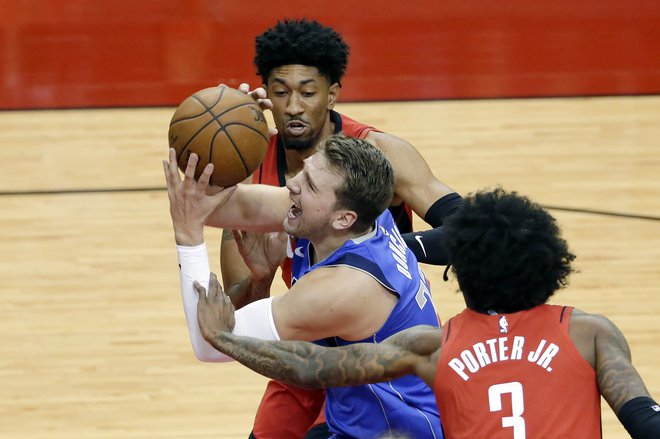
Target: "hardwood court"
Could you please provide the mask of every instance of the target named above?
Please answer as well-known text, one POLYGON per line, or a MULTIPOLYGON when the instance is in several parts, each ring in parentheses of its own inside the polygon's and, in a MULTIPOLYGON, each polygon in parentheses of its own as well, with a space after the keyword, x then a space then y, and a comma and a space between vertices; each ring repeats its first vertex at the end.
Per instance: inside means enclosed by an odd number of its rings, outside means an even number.
MULTIPOLYGON (((180 300, 176 259, 161 162, 166 156, 166 132, 173 108, 143 109, 0 112, 0 254, 0 438, 62 439, 159 438, 246 438, 266 380, 237 364, 204 364, 196 361, 190 348, 180 300)), ((340 105, 339 111, 404 138, 417 146, 438 177, 463 193, 498 184, 528 195, 552 209, 577 256, 579 273, 573 276, 570 287, 556 296, 554 303, 571 303, 584 310, 608 315, 626 334, 633 352, 633 360, 655 398, 660 398, 660 332, 658 328, 660 269, 660 97, 464 101, 340 105)), ((444 320, 463 307, 454 282, 444 283, 440 267, 427 267, 439 312, 444 320)), ((603 428, 605 438, 626 438, 625 432, 604 402, 603 428)), ((218 272, 219 230, 207 231, 213 267, 218 272)))

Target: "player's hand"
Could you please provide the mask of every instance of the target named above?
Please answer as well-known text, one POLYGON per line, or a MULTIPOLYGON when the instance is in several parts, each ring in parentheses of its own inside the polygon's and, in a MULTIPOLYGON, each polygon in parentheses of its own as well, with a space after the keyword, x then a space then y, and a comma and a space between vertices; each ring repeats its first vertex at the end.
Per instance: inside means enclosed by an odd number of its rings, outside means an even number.
MULTIPOLYGON (((272 110, 273 104, 271 100, 267 96, 267 92, 263 87, 259 87, 251 91, 248 83, 241 83, 238 88, 238 90, 251 96, 259 105, 262 111, 272 110)), ((277 134, 277 129, 268 125, 269 137, 277 134)))
POLYGON ((209 280, 209 290, 207 295, 205 288, 195 280, 193 286, 199 297, 197 310, 198 322, 202 336, 209 342, 220 332, 231 332, 235 324, 234 307, 229 297, 223 291, 215 274, 211 272, 209 280))
POLYGON ((213 164, 208 164, 197 181, 193 178, 199 157, 195 153, 191 154, 182 180, 179 173, 175 149, 169 148, 169 161, 163 161, 164 172, 167 184, 168 196, 170 204, 170 212, 174 227, 176 243, 180 245, 198 245, 204 242, 203 233, 204 224, 209 215, 222 205, 235 190, 236 186, 221 188, 209 186, 209 180, 213 170, 213 164))
POLYGON ((272 110, 273 105, 272 101, 267 97, 267 92, 263 87, 259 87, 251 91, 248 83, 241 83, 238 88, 238 90, 252 97, 259 105, 262 110, 272 110))
POLYGON ((284 232, 266 233, 260 233, 232 230, 239 252, 251 273, 253 281, 272 280, 275 272, 282 262, 286 255, 287 236, 284 232))

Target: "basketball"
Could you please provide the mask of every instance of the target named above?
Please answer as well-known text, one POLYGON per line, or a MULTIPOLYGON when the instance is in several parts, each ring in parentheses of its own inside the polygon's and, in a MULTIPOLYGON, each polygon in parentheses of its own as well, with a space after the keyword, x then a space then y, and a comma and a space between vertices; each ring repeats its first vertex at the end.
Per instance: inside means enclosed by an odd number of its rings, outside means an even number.
POLYGON ((183 101, 175 111, 169 126, 169 146, 175 149, 179 168, 184 171, 191 153, 195 153, 200 157, 195 172, 195 179, 199 178, 205 166, 209 163, 214 163, 214 170, 209 184, 225 187, 239 183, 252 174, 262 162, 268 147, 268 127, 264 114, 252 97, 235 89, 222 85, 217 87, 206 88, 195 93, 183 101))

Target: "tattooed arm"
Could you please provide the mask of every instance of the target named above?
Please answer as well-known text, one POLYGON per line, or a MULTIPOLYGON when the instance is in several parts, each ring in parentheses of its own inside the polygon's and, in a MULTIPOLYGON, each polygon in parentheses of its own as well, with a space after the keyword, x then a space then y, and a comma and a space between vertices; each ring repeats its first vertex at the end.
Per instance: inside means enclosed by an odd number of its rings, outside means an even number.
POLYGON ((591 314, 590 319, 595 332, 595 366, 599 390, 614 412, 618 413, 621 407, 631 399, 642 396, 650 396, 639 374, 632 364, 629 346, 623 334, 610 320, 603 316, 591 314))
POLYGON ((378 344, 362 343, 336 348, 326 348, 308 342, 294 341, 268 342, 252 338, 236 336, 226 331, 210 334, 201 329, 207 341, 220 351, 232 357, 251 369, 265 376, 299 386, 312 388, 348 386, 385 381, 410 374, 425 373, 427 383, 432 384, 436 364, 430 358, 438 348, 442 329, 428 326, 417 326, 401 332, 378 344))
POLYGON ((575 308, 571 314, 570 329, 570 336, 578 350, 585 359, 595 370, 599 391, 616 414, 627 401, 640 396, 650 396, 640 376, 631 363, 631 356, 629 347, 625 338, 618 328, 607 318, 601 315, 589 314, 575 308))
POLYGON ((251 369, 267 377, 303 387, 336 387, 378 382, 410 374, 417 374, 429 384, 433 383, 442 334, 441 328, 427 326, 417 326, 396 334, 379 344, 363 343, 336 348, 328 348, 301 341, 286 341, 270 342, 254 338, 234 335, 231 331, 234 325, 233 306, 229 298, 222 290, 212 274, 208 296, 203 286, 197 282, 193 285, 199 296, 198 307, 198 321, 202 335, 215 349, 235 359, 251 369))

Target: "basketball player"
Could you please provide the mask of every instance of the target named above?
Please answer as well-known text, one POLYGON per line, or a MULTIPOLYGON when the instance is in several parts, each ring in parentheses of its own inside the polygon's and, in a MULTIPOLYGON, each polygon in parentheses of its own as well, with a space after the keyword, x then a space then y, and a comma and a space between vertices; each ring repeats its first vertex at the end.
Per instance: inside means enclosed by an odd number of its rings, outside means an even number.
MULTIPOLYGON (((184 309, 193 346, 197 357, 205 361, 224 361, 228 360, 202 338, 197 320, 197 296, 193 289, 193 281, 209 279, 209 263, 203 239, 204 223, 219 227, 241 227, 254 230, 281 230, 299 239, 291 249, 293 285, 285 295, 253 302, 236 311, 234 333, 270 340, 282 339, 315 341, 320 344, 334 346, 359 342, 378 342, 402 330, 421 324, 439 326, 425 278, 414 256, 406 246, 387 207, 392 197, 394 180, 392 168, 382 152, 364 140, 342 136, 329 136, 320 151, 307 158, 300 173, 288 180, 286 188, 255 184, 241 185, 210 195, 206 193, 213 165, 208 165, 197 182, 193 179, 198 156, 192 154, 182 182, 179 176, 175 151, 171 149, 169 162, 164 165, 179 260, 184 309)), ((326 412, 330 431, 338 437, 367 438, 394 431, 417 437, 442 437, 439 417, 431 389, 420 378, 410 376, 387 383, 328 390, 326 412)))
MULTIPOLYGON (((266 89, 256 89, 253 96, 272 109, 272 114, 278 134, 270 139, 269 149, 262 165, 253 176, 253 182, 282 186, 302 169, 302 164, 328 136, 338 133, 366 140, 383 151, 392 164, 395 175, 394 195, 389 208, 406 242, 421 263, 446 264, 446 256, 437 242, 443 218, 460 205, 461 197, 450 188, 436 179, 418 151, 406 141, 353 120, 334 111, 348 59, 349 47, 337 31, 316 22, 304 20, 282 20, 256 38, 254 63, 266 89), (412 234, 411 209, 435 229, 412 234)), ((259 439, 301 438, 316 419, 323 401, 323 391, 292 388, 276 382, 270 382, 256 416, 253 434, 259 439)), ((238 250, 234 238, 238 236, 226 230, 223 236, 221 256, 222 280, 234 303, 239 307, 257 298, 267 297, 279 261, 264 256, 256 245, 244 245, 238 250), (251 270, 247 269, 239 253, 246 258, 251 270)), ((285 259, 282 268, 282 276, 288 287, 291 281, 290 267, 291 259, 285 259)), ((327 436, 322 425, 319 437, 327 436)), ((322 423, 322 414, 316 423, 322 423)))
POLYGON ((354 386, 416 374, 434 388, 446 438, 548 438, 552 437, 601 438, 600 395, 604 397, 633 438, 660 438, 660 407, 650 396, 639 374, 632 365, 628 344, 618 328, 604 316, 589 314, 571 307, 545 304, 556 290, 566 285, 574 255, 570 253, 553 218, 543 209, 526 198, 499 189, 469 196, 460 210, 445 221, 445 244, 467 308, 440 328, 421 326, 402 331, 380 344, 353 344, 339 348, 326 348, 303 342, 269 342, 236 336, 229 331, 234 326, 233 307, 212 276, 208 300, 200 283, 194 285, 200 296, 198 316, 202 334, 213 346, 261 374, 296 385, 317 387, 354 386))

